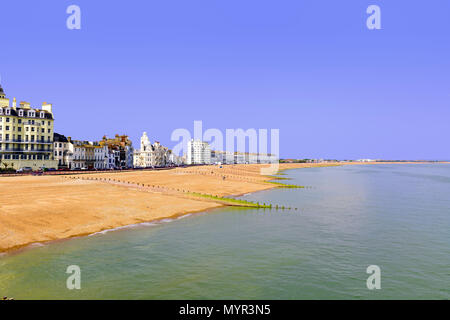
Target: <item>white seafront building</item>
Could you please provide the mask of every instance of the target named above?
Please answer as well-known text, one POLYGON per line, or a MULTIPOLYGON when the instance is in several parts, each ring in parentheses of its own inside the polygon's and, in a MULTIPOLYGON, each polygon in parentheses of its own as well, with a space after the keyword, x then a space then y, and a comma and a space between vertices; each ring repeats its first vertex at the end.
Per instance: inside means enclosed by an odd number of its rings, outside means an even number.
POLYGON ((183 158, 176 155, 169 149, 163 146, 157 141, 152 144, 145 131, 141 137, 140 145, 140 149, 134 151, 133 158, 133 166, 136 168, 164 167, 175 165, 180 165, 184 163, 183 158))
POLYGON ((234 152, 219 151, 213 150, 211 152, 211 164, 264 164, 275 163, 279 160, 276 156, 272 154, 256 153, 234 152))
POLYGON ((187 164, 211 164, 211 149, 208 143, 200 140, 196 140, 192 139, 188 141, 187 148, 187 156, 186 160, 187 164))

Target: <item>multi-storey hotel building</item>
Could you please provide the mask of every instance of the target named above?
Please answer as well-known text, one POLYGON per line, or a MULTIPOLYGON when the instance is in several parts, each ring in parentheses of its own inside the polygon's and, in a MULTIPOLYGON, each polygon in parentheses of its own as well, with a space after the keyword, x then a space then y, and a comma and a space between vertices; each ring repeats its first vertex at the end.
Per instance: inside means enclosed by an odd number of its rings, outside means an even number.
POLYGON ((34 169, 44 168, 57 168, 57 161, 54 160, 53 149, 53 124, 54 120, 52 110, 52 105, 44 102, 41 109, 31 107, 29 103, 25 102, 20 102, 19 106, 16 105, 16 99, 14 98, 11 106, 1 86, 0 87, 0 164, 2 169, 19 169, 23 167, 30 167, 34 169))
POLYGON ((187 150, 187 164, 211 164, 211 149, 208 143, 200 140, 196 140, 192 139, 188 141, 187 150))

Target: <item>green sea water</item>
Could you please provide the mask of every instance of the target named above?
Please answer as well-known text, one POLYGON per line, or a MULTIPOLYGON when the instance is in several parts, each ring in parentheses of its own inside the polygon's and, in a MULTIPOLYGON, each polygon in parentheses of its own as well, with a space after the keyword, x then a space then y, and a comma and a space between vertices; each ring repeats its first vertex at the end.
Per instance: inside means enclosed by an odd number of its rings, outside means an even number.
POLYGON ((241 209, 226 208, 186 216, 181 219, 160 221, 43 245, 38 244, 16 253, 0 256, 0 295, 23 299, 450 299, 450 164, 393 164, 300 169, 286 171, 284 176, 293 179, 285 182, 309 186, 304 189, 275 189, 242 196, 248 200, 278 204, 299 208, 299 210, 241 209), (78 265, 81 270, 81 290, 68 290, 66 286, 66 270, 69 265, 78 265), (368 265, 378 265, 381 270, 381 290, 368 290, 366 284, 368 265))

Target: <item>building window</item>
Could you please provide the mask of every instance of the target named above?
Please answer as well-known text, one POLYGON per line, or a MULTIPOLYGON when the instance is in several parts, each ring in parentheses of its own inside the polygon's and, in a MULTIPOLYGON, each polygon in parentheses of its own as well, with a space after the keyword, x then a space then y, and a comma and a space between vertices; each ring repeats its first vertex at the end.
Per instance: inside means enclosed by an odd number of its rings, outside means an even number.
MULTIPOLYGON (((19 110, 19 116, 23 116, 23 110, 19 110)), ((20 119, 18 120, 20 121, 20 119)), ((20 123, 21 122, 19 122, 19 123, 20 123)))

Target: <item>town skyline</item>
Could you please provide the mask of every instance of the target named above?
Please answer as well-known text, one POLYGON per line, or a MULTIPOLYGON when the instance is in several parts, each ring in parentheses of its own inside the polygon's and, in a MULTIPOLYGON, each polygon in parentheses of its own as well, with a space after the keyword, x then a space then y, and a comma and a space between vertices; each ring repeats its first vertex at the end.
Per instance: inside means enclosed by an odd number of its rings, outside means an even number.
MULTIPOLYGON (((90 140, 73 138, 54 131, 54 120, 53 107, 51 103, 43 102, 41 107, 37 107, 26 101, 17 101, 16 97, 10 99, 0 84, 0 158, 1 170, 20 173, 31 171, 80 170, 103 170, 159 168, 185 165, 236 164, 256 164, 279 163, 278 152, 274 155, 260 152, 257 148, 257 141, 249 138, 249 146, 251 153, 239 152, 239 143, 243 144, 244 152, 246 135, 243 131, 236 136, 232 135, 231 140, 238 139, 238 149, 234 145, 228 145, 225 153, 221 147, 212 149, 208 143, 203 141, 203 132, 197 140, 198 131, 194 133, 194 140, 187 130, 178 131, 175 140, 180 141, 178 146, 174 150, 162 145, 156 140, 152 143, 144 130, 138 148, 133 147, 133 143, 126 134, 120 135, 116 133, 113 138, 109 138, 104 134, 101 139, 90 140)), ((278 146, 278 136, 271 136, 277 138, 270 144, 278 146)), ((201 122, 196 122, 196 131, 201 130, 201 122)), ((259 147, 268 148, 263 145, 259 142, 259 147)), ((216 134, 215 140, 219 139, 216 134)))
MULTIPOLYGON (((291 161, 301 160, 322 161, 326 160, 371 162, 372 161, 449 161, 446 159, 408 159, 404 158, 396 159, 372 159, 362 157, 358 159, 344 158, 345 159, 329 158, 303 158, 281 157, 278 150, 279 142, 277 137, 276 146, 271 144, 275 142, 262 141, 253 127, 248 131, 239 128, 233 129, 237 145, 233 142, 231 148, 222 146, 223 142, 218 143, 223 147, 217 148, 217 137, 213 136, 205 139, 201 121, 194 121, 193 132, 194 139, 178 136, 174 140, 174 132, 172 132, 171 142, 178 145, 174 148, 165 146, 161 144, 156 136, 152 137, 154 142, 153 144, 146 131, 142 131, 142 135, 139 139, 140 143, 133 143, 125 129, 119 129, 109 138, 107 134, 102 135, 102 138, 97 137, 93 139, 85 139, 81 137, 68 135, 53 131, 53 112, 51 103, 43 102, 41 107, 33 105, 27 101, 18 101, 15 97, 9 99, 0 83, 0 91, 3 107, 10 108, 14 110, 22 108, 38 111, 51 112, 52 128, 52 138, 47 137, 48 142, 54 142, 54 158, 58 163, 58 167, 73 168, 109 169, 125 167, 130 168, 162 167, 171 165, 194 164, 220 164, 233 163, 237 164, 242 163, 274 163, 275 159, 291 161), (84 150, 81 158, 81 149, 75 146, 86 148, 90 147, 95 148, 99 147, 107 141, 119 140, 125 139, 130 148, 125 159, 119 160, 120 156, 107 156, 108 148, 102 152, 106 153, 105 162, 96 163, 88 166, 79 162, 75 167, 66 163, 69 160, 65 160, 60 156, 65 151, 69 151, 71 155, 79 160, 84 159, 84 150), (200 143, 197 148, 202 149, 204 144, 208 147, 208 157, 203 156, 194 161, 194 157, 192 154, 191 144, 200 143), (140 154, 145 152, 147 148, 152 148, 154 153, 159 154, 150 156, 152 160, 137 162, 136 161, 140 154), (251 135, 247 136, 250 130, 254 131, 256 140, 252 140, 251 135), (73 147, 71 150, 65 149, 68 141, 73 147), (261 152, 261 141, 265 146, 265 152, 261 152), (61 147, 61 142, 63 142, 63 149, 59 150, 61 147), (252 154, 257 157, 252 159, 252 154), (200 138, 194 136, 200 134, 200 138), (143 141, 144 137, 146 141, 144 145, 143 141), (155 157, 160 160, 154 161, 155 157), (273 155, 274 147, 276 151, 273 155), (181 149, 177 148, 184 145, 181 149), (197 129, 201 131, 196 133, 197 129)), ((0 136, 0 141, 8 142, 10 134, 6 134, 6 141, 2 134, 0 136)), ((23 111, 19 111, 15 116, 24 116, 23 111)), ((0 115, 10 115, 11 113, 4 113, 2 108, 0 115)), ((188 129, 182 128, 190 136, 192 136, 188 129)), ((92 159, 86 156, 86 159, 94 160, 94 153, 92 159)), ((219 130, 215 128, 211 129, 215 132, 219 130)), ((222 140, 223 134, 219 132, 222 140)), ((42 163, 42 168, 47 166, 42 163)), ((0 126, 0 134, 2 131, 2 127, 0 126)), ((15 134, 11 135, 15 140, 15 134)), ((19 142, 21 137, 19 134, 19 142)))

